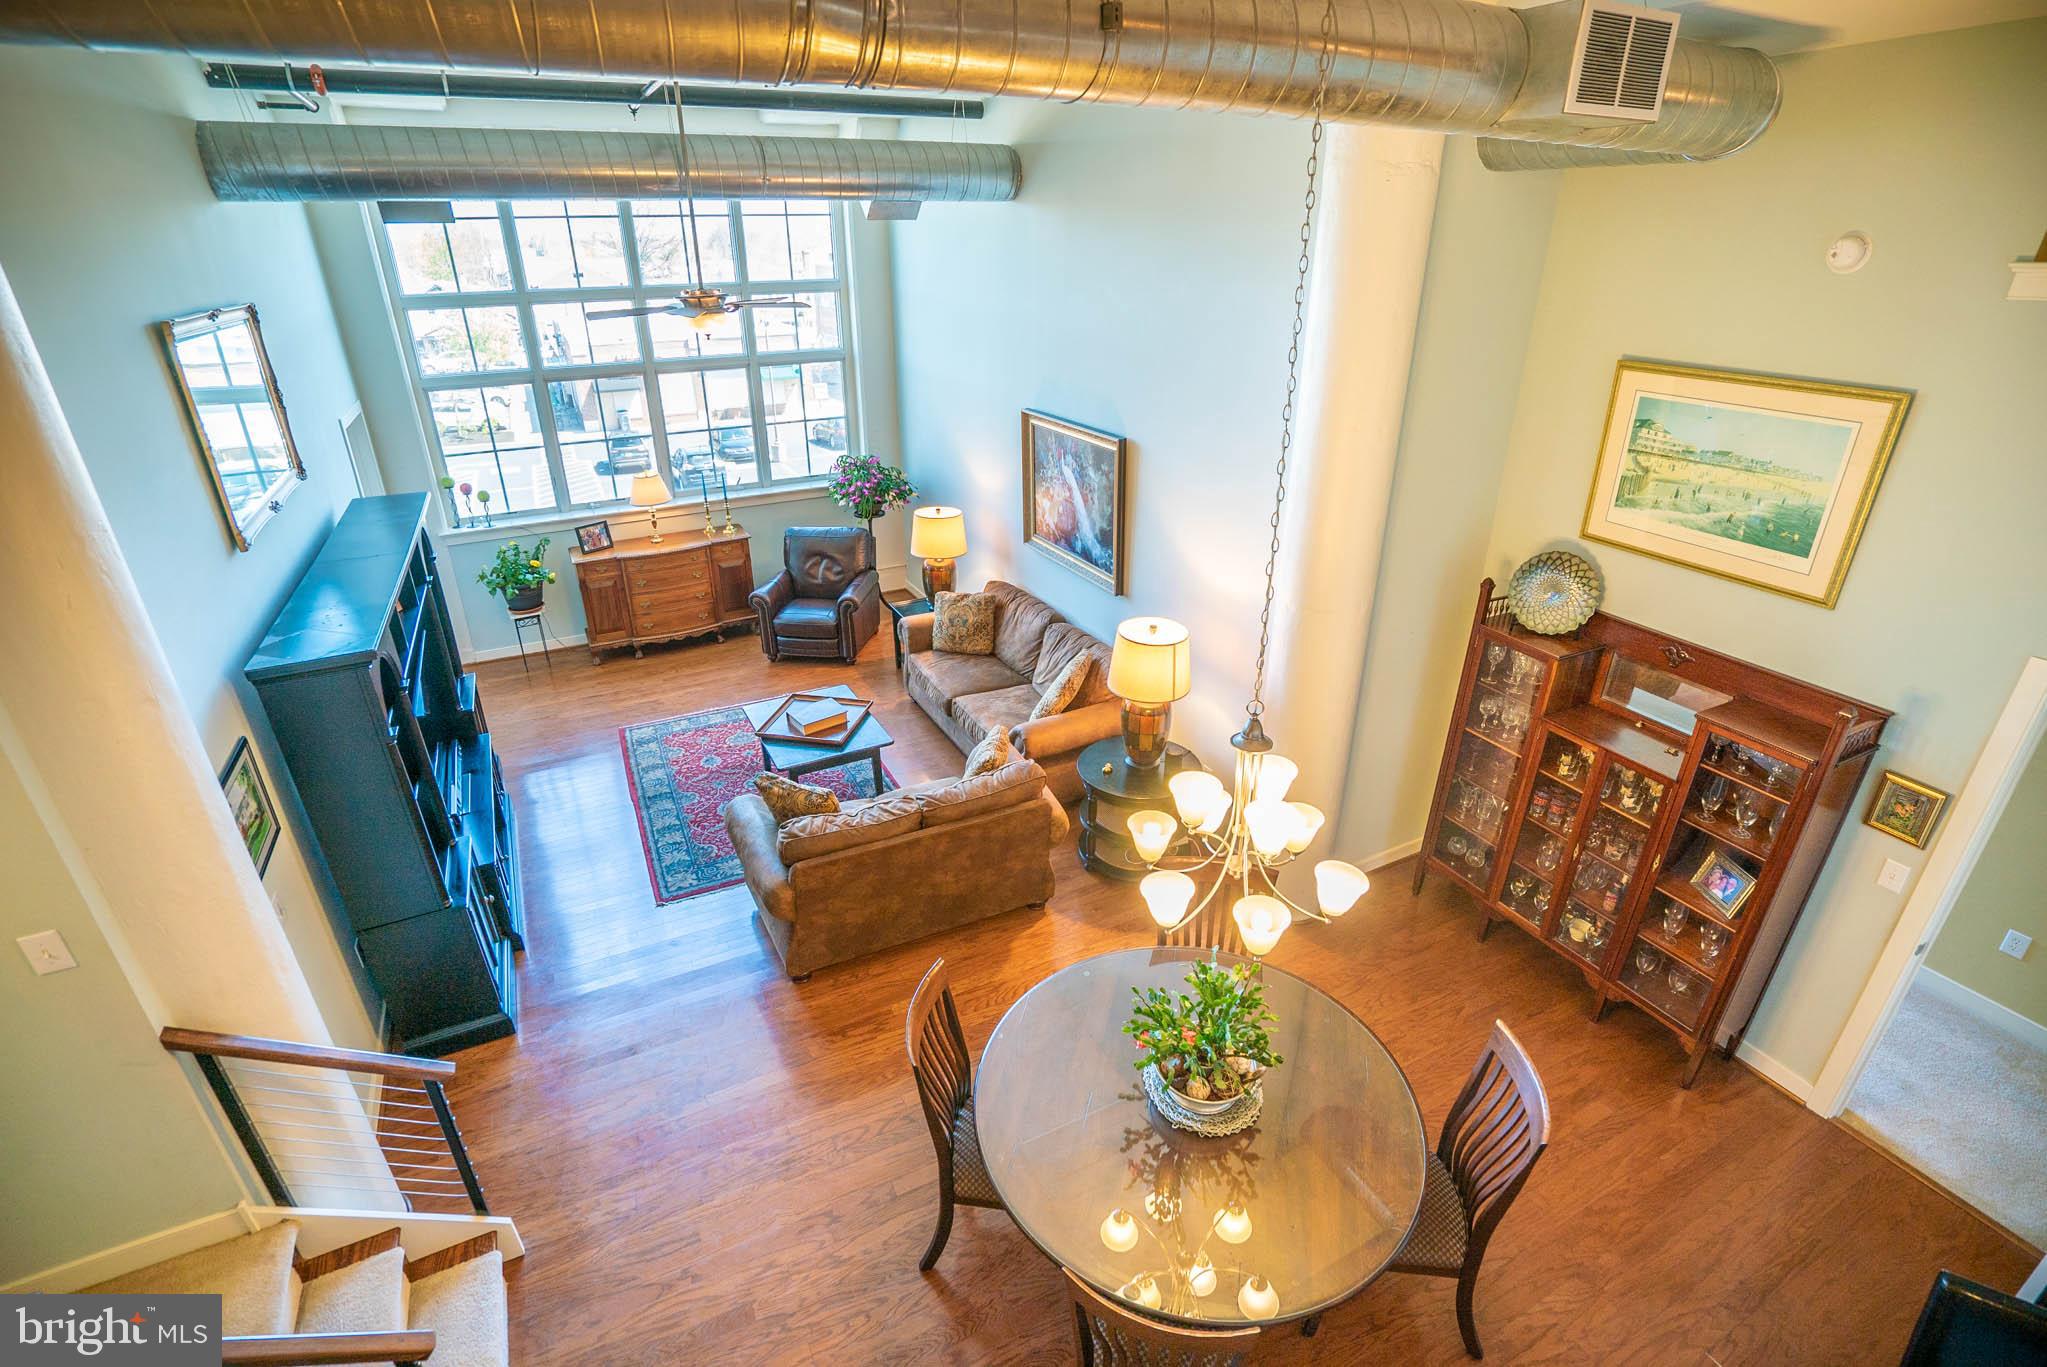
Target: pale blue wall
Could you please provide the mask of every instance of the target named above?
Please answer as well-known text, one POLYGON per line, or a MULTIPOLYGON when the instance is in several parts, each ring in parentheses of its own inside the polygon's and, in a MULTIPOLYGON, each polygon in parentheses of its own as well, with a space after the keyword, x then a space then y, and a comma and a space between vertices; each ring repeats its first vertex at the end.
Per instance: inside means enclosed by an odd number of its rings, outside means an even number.
POLYGON ((357 486, 337 425, 356 400, 303 212, 295 205, 221 205, 205 184, 193 140, 193 117, 236 117, 236 103, 206 90, 189 59, 0 47, 0 129, 0 256, 206 750, 224 764, 238 736, 249 735, 288 820, 265 880, 332 1034, 347 1045, 374 1045, 373 998, 346 944, 327 875, 314 856, 302 812, 242 666, 357 486), (254 302, 308 478, 243 554, 229 540, 155 331, 156 322, 206 307, 254 302))

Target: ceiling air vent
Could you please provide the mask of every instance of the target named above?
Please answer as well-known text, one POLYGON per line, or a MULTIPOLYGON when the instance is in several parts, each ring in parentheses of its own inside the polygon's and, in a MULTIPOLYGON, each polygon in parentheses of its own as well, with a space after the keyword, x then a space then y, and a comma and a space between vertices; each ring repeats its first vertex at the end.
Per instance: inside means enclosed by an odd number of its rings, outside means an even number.
POLYGON ((1583 6, 1563 108, 1566 113, 1610 117, 1650 122, 1659 117, 1670 57, 1676 40, 1679 16, 1673 12, 1590 0, 1583 6))

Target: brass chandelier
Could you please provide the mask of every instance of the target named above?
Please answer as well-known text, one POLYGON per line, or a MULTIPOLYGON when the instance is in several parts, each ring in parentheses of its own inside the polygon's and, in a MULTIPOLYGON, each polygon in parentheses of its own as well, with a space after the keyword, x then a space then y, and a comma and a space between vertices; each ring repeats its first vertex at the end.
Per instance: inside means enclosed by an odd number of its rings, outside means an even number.
POLYGON ((1329 858, 1315 864, 1317 910, 1299 904, 1279 889, 1275 873, 1305 851, 1326 820, 1313 804, 1287 800, 1299 766, 1276 752, 1262 725, 1277 560, 1294 427, 1314 215, 1318 196, 1324 107, 1334 51, 1334 0, 1324 10, 1297 270, 1287 378, 1254 678, 1244 728, 1232 738, 1235 760, 1233 782, 1227 789, 1213 773, 1185 769, 1167 781, 1177 815, 1157 810, 1136 811, 1126 820, 1138 855, 1151 868, 1138 885, 1154 921, 1168 934, 1191 922, 1228 888, 1235 888, 1231 913, 1249 953, 1258 958, 1271 951, 1297 914, 1324 923, 1347 912, 1370 887, 1365 873, 1353 864, 1329 858), (1178 843, 1182 828, 1195 851, 1195 862, 1183 868, 1158 867, 1178 843), (1216 880, 1197 904, 1195 875, 1214 868, 1216 880))

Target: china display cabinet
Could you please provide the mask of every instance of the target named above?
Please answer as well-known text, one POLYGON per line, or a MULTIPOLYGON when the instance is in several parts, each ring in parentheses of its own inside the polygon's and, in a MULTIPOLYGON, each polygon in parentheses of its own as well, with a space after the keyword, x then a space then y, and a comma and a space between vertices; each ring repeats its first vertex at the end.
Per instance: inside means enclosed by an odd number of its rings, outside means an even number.
POLYGON ((1890 715, 1879 708, 1600 612, 1570 636, 1540 636, 1518 626, 1488 579, 1482 585, 1415 879, 1417 892, 1430 871, 1447 876, 1482 904, 1481 940, 1501 921, 1515 925, 1576 966, 1592 989, 1595 1021, 1617 1000, 1638 1007, 1676 1034, 1687 1054, 1682 1083, 1691 1085, 1709 1049, 1735 1050, 1845 817, 1890 715))

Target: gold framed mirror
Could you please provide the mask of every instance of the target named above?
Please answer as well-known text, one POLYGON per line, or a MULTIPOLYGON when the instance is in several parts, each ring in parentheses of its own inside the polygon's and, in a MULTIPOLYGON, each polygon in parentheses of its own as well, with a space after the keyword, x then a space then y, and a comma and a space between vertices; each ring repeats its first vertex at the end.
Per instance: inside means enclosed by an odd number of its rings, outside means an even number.
POLYGON ((246 304, 182 316, 157 324, 212 486, 237 549, 247 552, 256 533, 280 510, 284 500, 307 476, 289 427, 282 399, 264 346, 255 307, 246 304))

